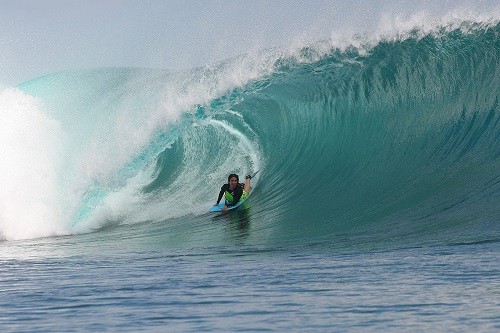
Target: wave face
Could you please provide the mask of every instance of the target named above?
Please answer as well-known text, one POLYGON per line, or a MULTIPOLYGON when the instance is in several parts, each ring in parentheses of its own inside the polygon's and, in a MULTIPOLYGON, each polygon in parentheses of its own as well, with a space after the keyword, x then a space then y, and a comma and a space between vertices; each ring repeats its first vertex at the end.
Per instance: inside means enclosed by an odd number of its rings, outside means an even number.
MULTIPOLYGON (((58 123, 56 139, 66 144, 38 150, 40 155, 63 159, 48 186, 55 194, 44 204, 50 208, 56 197, 57 227, 46 227, 46 234, 86 232, 109 225, 161 222, 163 234, 182 233, 187 240, 192 228, 179 229, 179 225, 208 225, 213 222, 205 213, 215 200, 220 186, 229 173, 245 174, 260 169, 248 207, 238 214, 239 224, 251 221, 249 243, 311 243, 329 241, 340 243, 389 242, 421 244, 427 243, 494 241, 499 239, 500 195, 500 24, 485 26, 470 24, 465 28, 440 30, 422 35, 415 31, 403 37, 380 41, 369 47, 327 48, 312 45, 290 55, 272 50, 180 74, 154 70, 122 68, 56 73, 21 84, 18 88, 26 98, 37 97, 48 117, 58 123)), ((14 214, 2 220, 2 233, 6 239, 23 238, 7 227, 23 216, 14 214)), ((216 242, 217 235, 206 230, 196 236, 216 242)), ((25 237, 39 236, 28 232, 25 237)))

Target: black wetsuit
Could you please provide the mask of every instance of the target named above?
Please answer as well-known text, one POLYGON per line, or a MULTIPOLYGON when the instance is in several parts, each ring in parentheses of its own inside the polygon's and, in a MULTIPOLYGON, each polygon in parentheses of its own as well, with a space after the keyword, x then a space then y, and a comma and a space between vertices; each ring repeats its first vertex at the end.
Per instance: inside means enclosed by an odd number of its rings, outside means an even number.
MULTIPOLYGON (((225 184, 222 186, 218 197, 217 203, 218 205, 221 200, 226 191, 233 199, 231 202, 226 201, 226 205, 229 206, 233 206, 237 204, 243 194, 244 184, 240 183, 238 183, 238 184, 235 188, 231 190, 229 186, 229 184, 225 184)), ((226 196, 226 200, 227 198, 229 196, 226 196)))

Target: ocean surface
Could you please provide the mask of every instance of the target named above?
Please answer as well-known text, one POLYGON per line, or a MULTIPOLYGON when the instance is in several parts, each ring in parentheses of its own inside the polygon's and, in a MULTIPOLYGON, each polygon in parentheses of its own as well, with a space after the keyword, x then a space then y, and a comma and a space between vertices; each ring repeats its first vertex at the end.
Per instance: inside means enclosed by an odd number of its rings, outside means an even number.
POLYGON ((347 45, 324 41, 298 47, 275 47, 184 72, 145 68, 100 68, 52 73, 0 90, 0 154, 0 328, 1 332, 163 331, 262 331, 335 332, 339 331, 492 332, 500 330, 500 24, 496 22, 460 22, 425 31, 416 29, 377 38, 354 37, 347 45), (245 175, 259 170, 247 203, 233 212, 217 215, 208 213, 229 173, 245 175))

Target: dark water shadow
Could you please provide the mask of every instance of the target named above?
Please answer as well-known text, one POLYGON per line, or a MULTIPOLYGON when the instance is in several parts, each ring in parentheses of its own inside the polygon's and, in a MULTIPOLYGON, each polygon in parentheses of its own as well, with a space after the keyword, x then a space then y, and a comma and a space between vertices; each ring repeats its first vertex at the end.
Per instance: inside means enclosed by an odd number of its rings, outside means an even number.
POLYGON ((248 238, 251 234, 251 211, 249 207, 240 207, 238 209, 224 213, 218 214, 212 218, 214 222, 219 223, 224 223, 225 229, 231 239, 238 245, 243 245, 248 238))

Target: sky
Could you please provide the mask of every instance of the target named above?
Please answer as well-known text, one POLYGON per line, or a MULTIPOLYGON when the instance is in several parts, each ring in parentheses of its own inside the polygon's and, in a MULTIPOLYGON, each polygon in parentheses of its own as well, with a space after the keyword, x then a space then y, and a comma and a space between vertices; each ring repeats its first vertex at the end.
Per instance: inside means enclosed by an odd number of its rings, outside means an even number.
POLYGON ((351 36, 357 33, 370 33, 385 29, 389 26, 408 23, 417 24, 422 20, 462 15, 475 17, 485 15, 496 19, 500 18, 500 4, 498 0, 422 0, 418 1, 384 0, 341 0, 183 0, 84 0, 0 0, 0 84, 13 85, 48 73, 66 70, 101 67, 153 67, 177 70, 201 66, 253 51, 276 46, 322 40, 337 36, 351 36))

